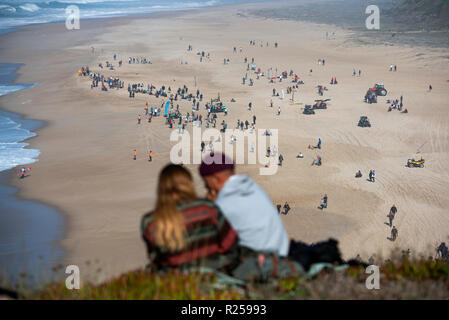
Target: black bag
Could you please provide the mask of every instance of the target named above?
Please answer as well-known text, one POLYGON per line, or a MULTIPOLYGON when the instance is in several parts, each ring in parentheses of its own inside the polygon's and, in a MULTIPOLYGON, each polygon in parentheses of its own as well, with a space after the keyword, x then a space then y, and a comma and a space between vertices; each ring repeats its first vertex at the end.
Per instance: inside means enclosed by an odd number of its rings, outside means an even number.
POLYGON ((325 262, 338 265, 345 264, 352 266, 364 266, 365 268, 369 265, 362 261, 355 259, 351 259, 347 261, 342 260, 340 252, 338 248, 338 241, 331 238, 329 240, 320 242, 311 245, 291 239, 288 257, 292 260, 301 264, 306 272, 309 270, 312 264, 325 262))
POLYGON ((341 254, 338 248, 338 241, 332 238, 328 240, 310 245, 305 243, 293 240, 290 241, 289 258, 299 263, 303 266, 306 271, 308 271, 311 265, 315 263, 320 263, 325 262, 335 264, 343 264, 344 262, 341 257, 341 254))

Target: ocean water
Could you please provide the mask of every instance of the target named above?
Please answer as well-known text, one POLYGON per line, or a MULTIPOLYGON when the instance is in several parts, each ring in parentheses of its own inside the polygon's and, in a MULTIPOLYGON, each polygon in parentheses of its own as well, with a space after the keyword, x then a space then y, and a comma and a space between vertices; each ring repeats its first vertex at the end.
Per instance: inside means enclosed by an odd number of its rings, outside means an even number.
POLYGON ((67 17, 66 8, 71 5, 75 5, 79 8, 81 23, 83 18, 103 18, 107 17, 149 13, 161 11, 170 11, 201 8, 222 4, 241 2, 243 0, 140 0, 59 0, 55 1, 47 0, 0 0, 0 30, 10 28, 17 26, 41 23, 45 23, 61 21, 65 21, 67 17))
MULTIPOLYGON (((39 150, 33 149, 24 149, 28 144, 23 141, 36 135, 35 133, 23 127, 21 123, 17 121, 19 117, 15 117, 14 114, 0 111, 0 172, 13 168, 19 165, 23 165, 32 163, 36 161, 39 154, 39 150)), ((15 71, 21 64, 12 64, 0 63, 0 96, 1 96, 14 92, 27 89, 33 86, 32 84, 10 84, 16 77, 15 71)))
POLYGON ((23 128, 21 124, 12 119, 11 115, 0 111, 0 171, 3 171, 14 168, 20 165, 30 164, 36 161, 39 154, 39 150, 33 149, 25 149, 24 147, 28 146, 28 143, 20 142, 36 135, 36 134, 24 128, 23 128))
MULTIPOLYGON (((0 110, 0 287, 6 284, 14 286, 23 285, 29 288, 34 288, 59 276, 53 269, 63 257, 63 251, 59 245, 59 241, 62 237, 64 226, 63 216, 53 208, 35 201, 23 200, 16 197, 17 189, 5 184, 10 170, 17 172, 22 165, 27 167, 38 159, 40 150, 25 148, 29 144, 24 141, 36 135, 33 131, 42 126, 41 121, 25 120, 18 114, 7 112, 0 110)), ((13 92, 30 88, 34 84, 20 84, 12 83, 17 76, 16 71, 20 64, 12 64, 0 63, 0 95, 5 95, 13 92)), ((31 175, 19 181, 26 183, 27 179, 32 179, 32 170, 31 175)))

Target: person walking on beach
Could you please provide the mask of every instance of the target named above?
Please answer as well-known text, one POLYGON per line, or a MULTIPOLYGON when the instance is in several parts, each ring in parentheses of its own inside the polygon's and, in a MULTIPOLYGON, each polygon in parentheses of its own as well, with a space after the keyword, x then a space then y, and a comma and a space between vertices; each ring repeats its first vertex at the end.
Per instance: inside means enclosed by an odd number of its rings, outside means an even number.
POLYGON ((149 160, 147 161, 152 162, 152 154, 153 156, 152 151, 151 149, 149 152, 149 160))
POLYGON ((286 201, 283 207, 284 209, 284 210, 283 214, 286 215, 287 215, 291 208, 287 202, 288 201, 286 201))
POLYGON ((396 227, 394 225, 391 231, 391 241, 395 241, 396 240, 398 235, 398 231, 396 227))
POLYGON ((436 252, 437 250, 437 256, 444 261, 449 261, 449 250, 444 241, 437 247, 436 252))
POLYGON ((141 122, 141 118, 142 118, 140 114, 139 113, 137 120, 138 120, 138 124, 142 123, 141 122))
POLYGON ((375 172, 374 170, 370 170, 369 175, 369 181, 371 182, 375 182, 375 172))
POLYGON ((137 154, 136 149, 134 149, 133 154, 133 159, 136 160, 137 158, 137 154))
POLYGON ((282 163, 284 159, 281 153, 279 156, 279 166, 282 166, 282 163))
POLYGON ((322 209, 327 208, 327 194, 325 194, 321 200, 321 203, 319 209, 324 210, 322 209))
POLYGON ((321 201, 320 208, 322 211, 325 207, 324 203, 324 199, 322 197, 321 201))
POLYGON ((388 216, 389 220, 389 226, 392 227, 392 223, 394 218, 397 211, 397 209, 395 205, 394 204, 391 208, 388 216))
POLYGON ((19 178, 21 179, 25 178, 27 172, 31 170, 31 168, 26 169, 22 167, 20 172, 19 174, 19 178))

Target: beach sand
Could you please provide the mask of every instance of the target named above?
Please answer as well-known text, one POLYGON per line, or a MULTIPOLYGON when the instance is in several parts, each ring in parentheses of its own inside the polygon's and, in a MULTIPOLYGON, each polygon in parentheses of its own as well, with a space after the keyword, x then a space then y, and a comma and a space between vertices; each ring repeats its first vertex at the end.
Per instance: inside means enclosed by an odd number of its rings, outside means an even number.
MULTIPOLYGON (((23 114, 28 118, 46 121, 47 125, 37 131, 38 136, 30 141, 30 147, 42 151, 38 162, 34 163, 31 176, 24 181, 12 180, 22 198, 41 201, 56 208, 65 215, 67 223, 62 245, 66 252, 65 264, 79 265, 83 281, 102 281, 126 271, 145 267, 147 259, 139 228, 141 216, 155 206, 157 174, 169 161, 170 134, 163 117, 137 125, 137 114, 142 114, 146 102, 159 108, 162 98, 139 94, 133 99, 128 99, 127 82, 151 83, 159 87, 165 85, 175 89, 184 85, 195 91, 195 79, 206 100, 219 95, 230 108, 228 116, 219 115, 218 123, 225 119, 229 128, 234 128, 238 119, 251 121, 253 113, 257 116, 257 128, 279 129, 279 149, 285 161, 274 176, 258 175, 259 165, 240 165, 236 171, 248 174, 264 188, 276 205, 288 201, 293 210, 282 218, 290 237, 310 243, 335 237, 345 259, 359 254, 366 260, 373 254, 387 256, 393 248, 411 249, 413 254, 433 255, 435 246, 447 239, 449 228, 449 104, 448 61, 442 49, 420 47, 361 45, 345 41, 352 34, 336 27, 295 21, 279 21, 248 16, 247 10, 270 4, 246 4, 175 13, 165 13, 81 23, 81 30, 67 31, 61 23, 24 27, 16 32, 0 36, 0 62, 24 62, 18 82, 39 84, 31 89, 1 97, 0 106, 6 110, 23 114), (301 113, 303 105, 290 105, 290 94, 283 100, 271 96, 272 87, 279 91, 290 85, 286 80, 271 84, 263 77, 250 87, 240 83, 247 70, 243 58, 252 59, 265 71, 271 67, 279 72, 293 70, 306 82, 295 95, 295 102, 309 104, 319 98, 315 88, 319 83, 327 87, 324 98, 331 98, 329 108, 308 116, 301 113), (113 62, 114 52, 125 64, 114 71, 103 69, 101 74, 118 76, 125 81, 125 89, 103 92, 98 88, 90 89, 90 79, 77 76, 77 70, 86 64, 95 72, 99 71, 98 63, 113 62), (367 88, 380 82, 388 89, 388 97, 379 97, 377 104, 368 105, 362 101, 367 88), (399 238, 392 243, 386 216, 394 203, 399 209, 394 222, 399 231, 399 238), (402 96, 409 113, 387 112, 386 100, 402 96), (426 159, 426 168, 406 168, 405 164, 424 143, 420 155, 426 159), (127 64, 128 57, 148 57, 153 64, 127 64), (356 127, 361 115, 369 116, 372 128, 356 127), (328 208, 322 211, 317 208, 324 193, 330 198, 328 208), (315 145, 319 137, 323 140, 323 150, 308 150, 307 145, 315 145), (322 167, 310 166, 317 153, 324 159, 322 167), (378 173, 374 184, 366 180, 370 168, 378 173), (198 51, 210 52, 211 60, 199 61, 198 51), (352 77, 353 68, 362 70, 362 77, 352 77), (148 146, 153 152, 153 163, 147 161, 148 146), (398 72, 388 72, 390 64, 398 65, 398 72), (362 170, 364 178, 354 179, 356 170, 362 170), (329 85, 330 78, 336 76, 339 85, 329 85), (326 40, 325 33, 336 32, 332 40, 326 40), (234 46, 243 48, 243 53, 233 53, 234 46), (131 160, 134 148, 138 153, 137 161, 131 160), (257 40, 258 46, 249 46, 249 40, 257 40), (223 65, 223 58, 232 59, 229 65, 223 65), (325 66, 317 65, 318 59, 325 59, 325 66), (260 47, 259 42, 269 42, 269 47, 260 47), (299 152, 304 153, 304 159, 295 159, 299 152), (282 108, 281 116, 276 116, 277 106, 282 108), (248 102, 253 103, 253 111, 248 111, 248 102), (186 52, 189 44, 193 46, 193 52, 186 52), (426 92, 430 83, 433 87, 433 92, 426 92), (272 98, 275 108, 268 107, 272 98)), ((205 193, 195 165, 187 165, 194 173, 198 191, 205 193)), ((182 113, 191 112, 191 102, 180 101, 182 113)), ((207 115, 202 102, 201 115, 207 115)))

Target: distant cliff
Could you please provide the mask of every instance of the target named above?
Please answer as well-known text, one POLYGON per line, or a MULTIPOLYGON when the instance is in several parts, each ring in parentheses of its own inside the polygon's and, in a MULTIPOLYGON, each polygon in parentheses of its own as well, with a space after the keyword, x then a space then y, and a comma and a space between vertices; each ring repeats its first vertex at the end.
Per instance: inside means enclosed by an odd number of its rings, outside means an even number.
POLYGON ((395 19, 395 23, 413 25, 418 29, 444 29, 449 28, 449 0, 399 0, 393 8, 386 10, 385 14, 395 19))

